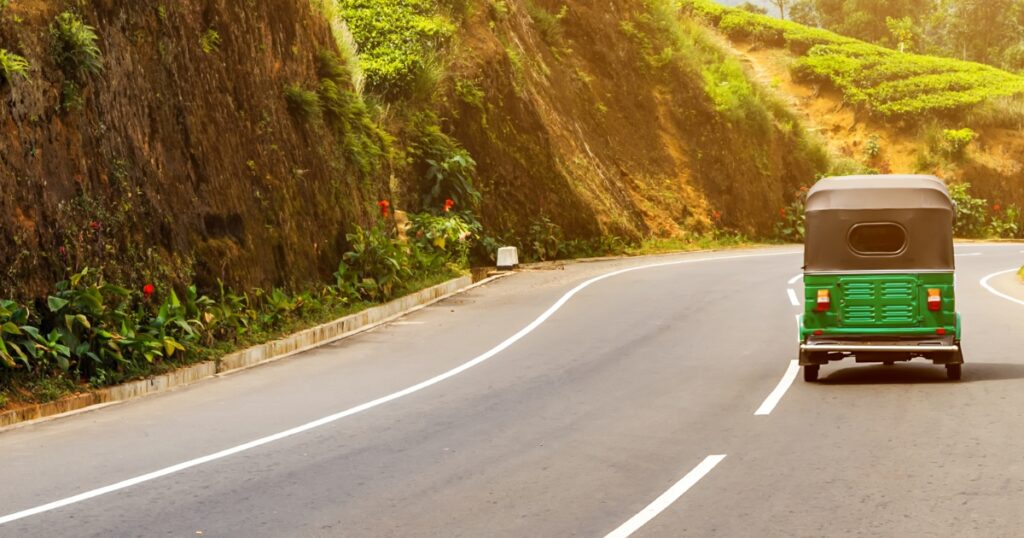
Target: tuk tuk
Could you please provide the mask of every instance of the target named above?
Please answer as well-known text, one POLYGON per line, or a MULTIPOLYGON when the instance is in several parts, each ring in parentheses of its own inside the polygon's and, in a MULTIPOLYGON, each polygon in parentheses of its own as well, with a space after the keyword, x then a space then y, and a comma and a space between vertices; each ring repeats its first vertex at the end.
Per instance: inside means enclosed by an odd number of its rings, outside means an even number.
POLYGON ((961 324, 955 301, 953 229, 956 208, 943 181, 931 176, 888 175, 827 178, 818 182, 807 194, 804 272, 805 306, 799 326, 799 362, 806 382, 817 382, 820 366, 852 357, 859 363, 883 363, 887 365, 922 358, 945 366, 949 380, 960 380, 962 371, 961 324))

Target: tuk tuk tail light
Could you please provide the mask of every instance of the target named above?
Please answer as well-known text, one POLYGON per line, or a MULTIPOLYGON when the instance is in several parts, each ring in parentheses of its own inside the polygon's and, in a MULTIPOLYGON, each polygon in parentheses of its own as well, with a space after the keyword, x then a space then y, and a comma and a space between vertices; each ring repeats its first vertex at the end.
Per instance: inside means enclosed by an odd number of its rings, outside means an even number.
POLYGON ((825 312, 831 309, 831 305, 830 292, 826 289, 821 289, 823 290, 818 290, 817 294, 816 311, 819 312, 825 312))
POLYGON ((941 310, 942 301, 940 289, 930 288, 932 289, 928 289, 928 298, 927 302, 928 306, 928 310, 933 312, 941 310))

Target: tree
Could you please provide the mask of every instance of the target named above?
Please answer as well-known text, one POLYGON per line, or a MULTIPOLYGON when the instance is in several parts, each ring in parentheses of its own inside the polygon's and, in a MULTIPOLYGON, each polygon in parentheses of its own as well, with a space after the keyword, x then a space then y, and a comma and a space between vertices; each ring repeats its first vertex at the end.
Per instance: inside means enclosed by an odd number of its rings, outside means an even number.
POLYGON ((892 17, 886 17, 886 24, 900 52, 904 52, 913 47, 916 36, 915 26, 912 18, 908 16, 897 19, 892 17))
POLYGON ((821 17, 814 0, 795 0, 791 5, 789 9, 790 13, 790 19, 795 22, 809 26, 821 26, 821 17))
POLYGON ((738 5, 737 7, 746 11, 758 14, 765 15, 767 14, 767 9, 759 5, 753 3, 748 0, 738 5))
POLYGON ((771 0, 772 4, 778 7, 780 14, 780 18, 786 19, 786 8, 791 2, 791 0, 771 0))

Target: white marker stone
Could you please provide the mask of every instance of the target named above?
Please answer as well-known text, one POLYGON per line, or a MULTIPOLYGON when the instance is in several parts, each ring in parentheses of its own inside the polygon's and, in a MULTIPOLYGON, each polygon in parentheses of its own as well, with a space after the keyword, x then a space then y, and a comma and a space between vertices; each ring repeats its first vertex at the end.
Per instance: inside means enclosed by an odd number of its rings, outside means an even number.
POLYGON ((498 249, 497 258, 497 269, 500 270, 506 271, 515 269, 519 264, 517 247, 503 247, 498 249))

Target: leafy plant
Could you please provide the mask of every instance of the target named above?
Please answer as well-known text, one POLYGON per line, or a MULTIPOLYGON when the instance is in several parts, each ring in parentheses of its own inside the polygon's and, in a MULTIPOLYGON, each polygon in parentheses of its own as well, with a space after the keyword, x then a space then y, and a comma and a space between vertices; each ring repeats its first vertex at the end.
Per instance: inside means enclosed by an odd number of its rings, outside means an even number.
POLYGON ((17 76, 23 79, 28 79, 28 72, 30 65, 26 59, 5 49, 0 49, 0 83, 12 83, 17 76))
POLYGON ((298 84, 292 84, 285 87, 284 91, 284 95, 287 102, 289 111, 297 118, 301 120, 306 121, 319 117, 321 111, 321 107, 319 95, 315 92, 307 90, 298 84))
POLYGON ((466 263, 471 245, 471 239, 481 230, 479 225, 456 214, 433 215, 428 213, 410 215, 410 226, 407 232, 415 248, 413 254, 421 256, 416 265, 428 271, 436 270, 441 263, 450 262, 461 265, 466 263))
POLYGON ((975 238, 984 236, 986 232, 987 208, 987 200, 975 197, 970 194, 970 183, 965 182, 948 185, 949 192, 956 205, 956 221, 954 227, 955 234, 959 237, 975 238))
POLYGON ((560 255, 564 241, 564 234, 560 226, 554 223, 546 216, 542 216, 540 219, 531 224, 528 234, 528 255, 542 261, 546 261, 558 259, 560 255))
POLYGON ((423 114, 415 120, 413 140, 409 152, 424 171, 422 192, 424 193, 422 203, 425 208, 440 208, 446 199, 453 199, 459 208, 475 209, 481 200, 481 194, 474 186, 476 174, 476 162, 458 142, 441 131, 437 124, 437 118, 431 114, 423 114))
POLYGON ((28 310, 12 301, 5 300, 0 302, 0 362, 10 368, 16 367, 19 362, 26 366, 30 366, 27 355, 23 349, 23 339, 25 335, 23 327, 28 321, 28 310))
POLYGON ((364 298, 372 300, 389 300, 412 274, 409 265, 408 254, 400 243, 386 232, 383 224, 379 223, 368 230, 357 225, 355 233, 346 234, 347 239, 351 246, 351 250, 343 255, 343 260, 336 276, 346 287, 351 289, 364 298))
POLYGON ((776 223, 775 228, 775 235, 777 239, 788 242, 797 243, 802 243, 805 236, 805 212, 807 188, 801 188, 795 195, 793 200, 787 205, 780 208, 779 213, 779 219, 776 223))
POLYGON ((869 137, 865 147, 865 156, 872 161, 878 158, 881 154, 882 150, 879 136, 874 134, 869 137))
POLYGON ((338 0, 341 18, 346 22, 360 50, 360 58, 368 87, 378 93, 406 95, 421 72, 426 68, 433 50, 453 35, 455 28, 452 23, 437 13, 433 0, 378 0, 371 2, 364 0, 338 0))
POLYGON ((944 148, 947 154, 956 159, 962 159, 966 152, 967 147, 976 139, 978 133, 968 128, 956 130, 943 130, 943 136, 944 148))
POLYGON ((219 50, 221 43, 221 38, 218 32, 212 28, 208 28, 200 38, 200 47, 205 54, 210 54, 219 50))
POLYGON ((63 69, 67 75, 81 77, 100 73, 103 68, 102 54, 97 44, 98 38, 94 28, 86 24, 77 14, 70 12, 62 12, 50 26, 51 50, 55 63, 63 69))

